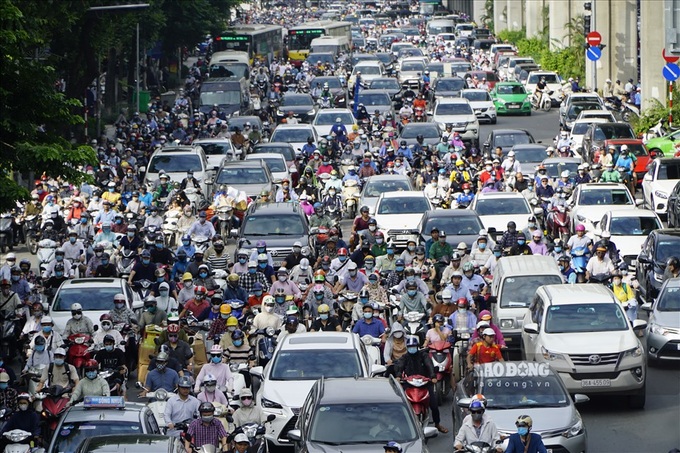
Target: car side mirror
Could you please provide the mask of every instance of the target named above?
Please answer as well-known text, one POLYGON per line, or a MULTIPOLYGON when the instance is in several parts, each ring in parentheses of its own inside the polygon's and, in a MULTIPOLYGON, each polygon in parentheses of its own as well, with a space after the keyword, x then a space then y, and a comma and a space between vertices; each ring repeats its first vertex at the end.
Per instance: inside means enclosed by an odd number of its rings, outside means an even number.
POLYGON ((427 427, 423 429, 423 433, 425 438, 428 439, 432 438, 437 437, 438 433, 438 429, 434 427, 427 427))
POLYGON ((525 332, 529 334, 537 334, 539 333, 539 329, 538 324, 534 323, 528 323, 523 326, 524 333, 525 332))
POLYGON ((651 312, 652 310, 652 303, 645 303, 640 306, 640 309, 647 312, 651 312))
POLYGON ((634 331, 639 331, 644 330, 647 326, 647 321, 637 319, 633 321, 632 326, 634 331))
POLYGON ((575 404, 579 404, 587 402, 590 400, 588 396, 583 394, 575 394, 574 397, 574 402, 575 404))
POLYGON ((288 430, 287 435, 288 439, 292 441, 297 442, 301 441, 301 431, 296 429, 292 430, 288 430))
POLYGON ((371 376, 381 375, 385 373, 386 371, 386 367, 382 365, 378 364, 374 364, 372 365, 371 366, 371 376))
POLYGON ((645 264, 650 264, 651 262, 648 257, 648 256, 644 254, 640 254, 637 259, 638 262, 645 264))
POLYGON ((269 422, 271 422, 276 419, 276 415, 274 414, 269 414, 267 417, 266 421, 269 422))
POLYGON ((644 181, 648 181, 648 182, 653 180, 653 176, 649 173, 647 173, 643 178, 644 181))
POLYGON ((256 377, 261 378, 263 377, 263 367, 261 366, 256 366, 258 367, 254 367, 249 370, 251 375, 256 377))

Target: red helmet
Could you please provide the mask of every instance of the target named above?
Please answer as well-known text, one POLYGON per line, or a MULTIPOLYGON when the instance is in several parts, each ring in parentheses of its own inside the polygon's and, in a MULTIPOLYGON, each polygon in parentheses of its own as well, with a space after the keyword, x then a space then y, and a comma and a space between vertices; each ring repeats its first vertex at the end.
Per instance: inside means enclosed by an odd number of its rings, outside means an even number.
POLYGON ((461 186, 463 190, 468 189, 470 189, 470 184, 468 183, 463 183, 465 184, 461 184, 463 185, 461 186))
POLYGON ((178 324, 174 324, 168 324, 167 328, 167 332, 170 334, 171 333, 179 333, 180 327, 178 324))
POLYGON ((384 233, 382 231, 378 231, 373 235, 377 238, 380 237, 380 238, 384 238, 384 233))
POLYGON ((469 304, 467 299, 464 297, 460 297, 457 302, 457 306, 460 308, 469 308, 469 304))
POLYGON ((199 294, 200 293, 205 295, 207 292, 207 291, 206 287, 202 286, 196 286, 195 289, 195 294, 199 294))
POLYGON ((112 318, 110 314, 106 313, 100 316, 100 322, 105 321, 112 321, 112 318))
POLYGON ((338 256, 347 256, 348 254, 348 250, 345 248, 340 248, 338 251, 338 256))
POLYGON ((84 365, 85 370, 90 370, 95 369, 93 370, 98 370, 98 363, 97 361, 93 359, 90 359, 85 362, 85 367, 84 365))

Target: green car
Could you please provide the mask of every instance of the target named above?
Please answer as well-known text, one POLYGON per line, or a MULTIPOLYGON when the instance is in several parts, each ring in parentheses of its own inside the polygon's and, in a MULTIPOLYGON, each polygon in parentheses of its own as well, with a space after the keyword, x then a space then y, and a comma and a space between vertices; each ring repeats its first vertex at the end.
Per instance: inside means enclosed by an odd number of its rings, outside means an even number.
POLYGON ((523 85, 518 82, 498 82, 490 93, 490 95, 493 101, 498 115, 507 114, 520 114, 531 115, 532 107, 527 93, 523 85))
POLYGON ((660 150, 664 154, 658 157, 669 156, 673 156, 676 151, 676 145, 680 144, 680 130, 678 130, 662 137, 657 137, 650 140, 645 144, 649 152, 656 151, 660 150))

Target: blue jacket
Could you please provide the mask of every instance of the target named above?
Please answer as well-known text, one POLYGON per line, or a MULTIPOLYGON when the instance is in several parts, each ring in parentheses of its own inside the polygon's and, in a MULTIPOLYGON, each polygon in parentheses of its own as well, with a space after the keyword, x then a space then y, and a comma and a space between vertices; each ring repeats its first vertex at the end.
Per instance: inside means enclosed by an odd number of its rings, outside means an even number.
POLYGON ((543 443, 540 434, 530 433, 530 442, 527 450, 525 450, 525 446, 518 433, 514 433, 509 438, 509 444, 504 453, 547 453, 547 450, 543 443))

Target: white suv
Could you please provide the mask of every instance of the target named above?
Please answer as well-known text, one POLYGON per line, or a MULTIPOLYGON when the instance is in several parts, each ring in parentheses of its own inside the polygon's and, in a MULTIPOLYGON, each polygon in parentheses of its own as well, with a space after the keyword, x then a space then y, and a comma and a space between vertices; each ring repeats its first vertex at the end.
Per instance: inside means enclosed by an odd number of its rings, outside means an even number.
POLYGON ((268 443, 275 446, 291 446, 287 432, 295 428, 300 409, 314 383, 321 378, 358 377, 369 377, 385 372, 385 367, 381 365, 370 365, 365 347, 357 335, 346 332, 315 332, 289 335, 279 344, 270 362, 266 367, 253 367, 249 372, 262 381, 255 400, 266 416, 273 414, 277 417, 269 424, 265 436, 268 443))
POLYGON ((460 134, 463 141, 472 143, 472 147, 479 148, 479 124, 478 119, 468 99, 464 98, 441 98, 436 101, 432 114, 432 122, 437 123, 441 131, 446 130, 447 123, 452 126, 452 131, 460 134))
POLYGON ((646 394, 646 363, 643 346, 634 332, 646 329, 647 321, 637 320, 630 323, 621 305, 609 289, 600 284, 582 284, 578 285, 546 285, 538 288, 523 322, 522 345, 522 356, 528 360, 549 363, 559 374, 570 393, 603 394, 614 394, 628 396, 631 408, 644 408, 646 394))

